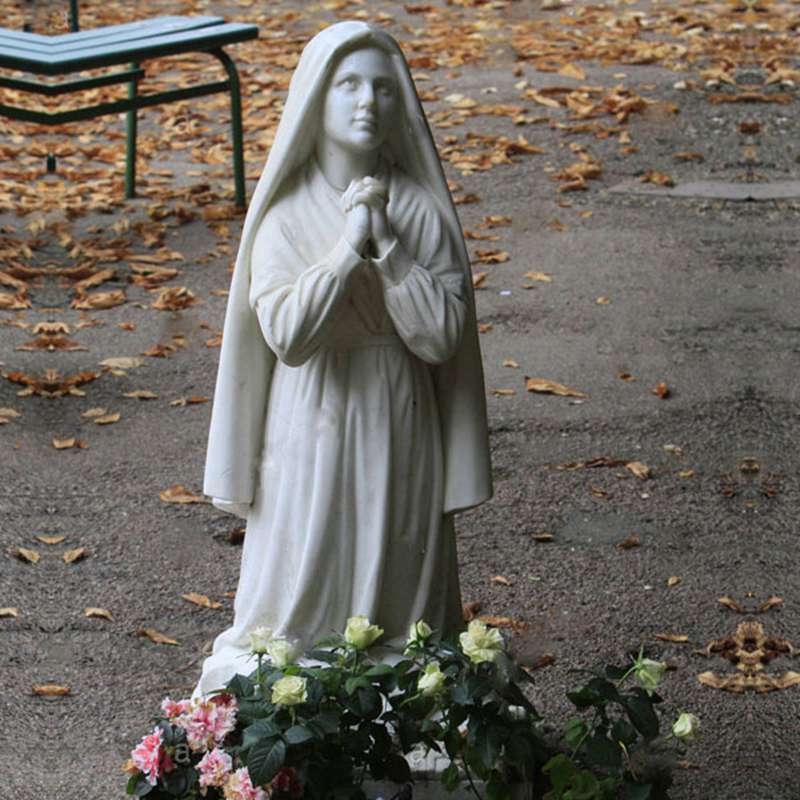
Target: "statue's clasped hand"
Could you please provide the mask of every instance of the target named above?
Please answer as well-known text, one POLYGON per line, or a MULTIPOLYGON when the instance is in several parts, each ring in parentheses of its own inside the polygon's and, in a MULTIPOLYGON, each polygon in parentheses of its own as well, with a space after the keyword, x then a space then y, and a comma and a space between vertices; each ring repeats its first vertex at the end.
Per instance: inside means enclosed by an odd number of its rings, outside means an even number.
POLYGON ((342 207, 345 213, 345 236, 352 247, 361 255, 367 254, 380 257, 392 246, 395 238, 390 226, 386 208, 388 200, 387 188, 383 182, 371 176, 366 176, 352 181, 342 197, 342 207), (366 252, 367 243, 372 243, 371 253, 366 252))

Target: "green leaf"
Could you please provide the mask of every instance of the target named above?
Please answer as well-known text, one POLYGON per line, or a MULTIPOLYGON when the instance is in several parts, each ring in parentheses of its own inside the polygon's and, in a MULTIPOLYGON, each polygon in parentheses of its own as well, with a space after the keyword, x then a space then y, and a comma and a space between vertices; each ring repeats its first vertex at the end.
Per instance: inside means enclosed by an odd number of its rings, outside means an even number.
POLYGON ((509 784, 501 778, 500 774, 494 769, 486 783, 486 795, 489 800, 510 800, 511 796, 511 788, 509 784))
POLYGON ((619 719, 614 722, 611 731, 612 736, 615 741, 622 741, 627 747, 637 740, 637 730, 625 719, 619 719))
POLYGON ((164 774, 162 778, 162 782, 165 790, 170 794, 176 797, 182 797, 187 793, 189 786, 189 776, 187 770, 174 770, 164 774))
POLYGON ((228 683, 225 690, 238 698, 251 697, 254 693, 254 682, 244 675, 236 674, 228 683))
POLYGON ((366 678, 374 677, 378 678, 387 676, 394 675, 394 668, 388 664, 380 663, 382 664, 377 664, 369 669, 364 674, 366 678))
POLYGON ((265 719, 260 719, 251 724, 244 729, 243 734, 242 747, 246 748, 251 746, 261 739, 269 738, 281 735, 281 728, 272 721, 265 719))
POLYGON ((369 683, 366 687, 358 687, 352 696, 346 697, 345 702, 345 706, 354 714, 362 719, 374 719, 380 715, 383 707, 381 696, 369 683))
POLYGON ((635 784, 626 781, 624 785, 625 789, 624 800, 649 800, 651 797, 651 792, 652 788, 651 784, 635 784))
POLYGON ((615 685, 606 679, 597 677, 590 680, 587 685, 589 688, 606 701, 618 702, 619 698, 619 693, 615 685))
POLYGON ((345 691, 351 696, 358 688, 371 688, 372 684, 363 676, 355 676, 347 679, 345 683, 345 691))
POLYGON ((455 763, 451 763, 441 774, 441 780, 446 790, 451 792, 458 788, 460 782, 459 779, 459 773, 457 765, 455 763))
POLYGON ((564 800, 597 800, 600 796, 601 788, 595 776, 587 770, 583 770, 573 777, 571 788, 564 795, 564 800))
POLYGON ((452 759, 456 758, 460 753, 462 745, 462 738, 457 727, 451 727, 446 733, 444 737, 444 743, 448 756, 452 759))
POLYGON ((617 681, 621 680, 629 670, 626 668, 609 665, 605 666, 605 674, 609 679, 613 681, 617 681))
POLYGON ((594 735, 588 738, 585 743, 585 754, 588 762, 597 766, 615 768, 620 766, 621 760, 621 750, 616 743, 608 739, 602 731, 596 731, 594 735))
POLYGON ((405 758, 398 754, 389 754, 385 760, 385 769, 387 778, 391 781, 398 784, 402 784, 411 780, 411 770, 405 758))
POLYGON ((269 782, 277 773, 284 763, 286 754, 286 743, 280 738, 263 738, 251 747, 247 760, 247 766, 253 785, 257 786, 269 782))
POLYGON ((570 747, 574 748, 583 737, 588 729, 588 724, 581 718, 574 717, 568 720, 563 729, 563 735, 565 740, 570 747))
POLYGON ((137 797, 144 797, 151 793, 155 788, 146 779, 142 773, 137 776, 132 776, 137 779, 137 780, 131 793, 137 797))
POLYGON ((587 685, 577 690, 567 692, 568 699, 579 709, 587 708, 604 702, 603 698, 596 692, 587 685))
POLYGON ((554 756, 543 766, 542 771, 549 776, 550 781, 557 794, 558 798, 567 789, 577 772, 577 768, 575 764, 566 754, 561 753, 554 756))
POLYGON ((633 726, 639 731, 646 740, 651 740, 658 736, 659 730, 659 722, 651 703, 644 690, 635 690, 630 694, 622 697, 621 701, 633 726))
POLYGON ((294 725, 284 732, 284 737, 289 745, 298 745, 308 741, 314 738, 312 731, 302 725, 294 725))

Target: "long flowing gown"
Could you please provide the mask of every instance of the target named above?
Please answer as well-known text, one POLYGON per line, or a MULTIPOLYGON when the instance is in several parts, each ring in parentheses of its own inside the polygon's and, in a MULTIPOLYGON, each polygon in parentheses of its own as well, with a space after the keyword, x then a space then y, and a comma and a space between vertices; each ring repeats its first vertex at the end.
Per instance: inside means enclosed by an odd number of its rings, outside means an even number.
POLYGON ((459 627, 461 608, 452 517, 443 513, 443 455, 437 403, 429 365, 444 362, 456 352, 465 323, 464 276, 434 200, 397 168, 386 169, 389 191, 388 215, 398 242, 380 259, 360 258, 342 237, 345 222, 340 193, 329 185, 313 158, 290 178, 267 213, 255 239, 250 299, 267 343, 278 359, 272 376, 261 465, 255 499, 249 511, 232 627, 218 635, 197 690, 204 693, 223 686, 236 672, 250 673, 248 631, 262 625, 307 647, 332 631, 342 631, 348 616, 363 614, 386 630, 381 642, 403 642, 411 623, 421 618, 444 633, 459 627))

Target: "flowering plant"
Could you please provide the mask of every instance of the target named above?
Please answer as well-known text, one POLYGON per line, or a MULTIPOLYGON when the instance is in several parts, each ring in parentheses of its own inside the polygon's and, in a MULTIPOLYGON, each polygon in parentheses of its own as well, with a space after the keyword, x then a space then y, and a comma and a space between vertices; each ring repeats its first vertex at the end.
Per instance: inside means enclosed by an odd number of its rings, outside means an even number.
POLYGON ((366 778, 404 783, 412 778, 406 755, 418 748, 446 753, 451 763, 441 776, 446 788, 455 789, 463 780, 477 793, 481 781, 489 798, 506 797, 510 783, 531 779, 548 757, 538 727, 539 717, 519 686, 531 679, 506 655, 501 634, 474 620, 458 641, 440 640, 422 619, 413 625, 402 651, 383 647, 385 662, 376 661, 367 650, 384 632, 363 616, 349 619, 345 633, 327 638, 303 658, 306 667, 292 660, 289 644, 262 628, 253 632, 251 648, 259 666, 249 675, 236 675, 223 690, 204 700, 165 700, 155 730, 138 745, 126 767, 130 774, 128 793, 154 800, 168 797, 237 800, 296 800, 301 796, 320 800, 341 792, 353 796, 366 778))

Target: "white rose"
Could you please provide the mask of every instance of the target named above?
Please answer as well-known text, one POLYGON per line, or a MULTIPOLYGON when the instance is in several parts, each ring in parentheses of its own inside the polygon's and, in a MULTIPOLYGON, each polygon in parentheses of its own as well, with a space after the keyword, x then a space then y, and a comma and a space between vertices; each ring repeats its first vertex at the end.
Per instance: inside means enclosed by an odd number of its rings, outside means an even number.
POLYGON ((410 625, 408 637, 407 646, 416 645, 422 645, 431 635, 433 631, 430 627, 424 620, 421 619, 410 625))
POLYGON ((282 637, 276 637, 269 640, 266 651, 272 661, 278 668, 283 669, 294 661, 297 654, 297 648, 295 644, 282 637))
POLYGON ((348 618, 344 636, 345 640, 354 647, 360 650, 366 649, 368 647, 384 633, 383 629, 375 625, 372 625, 366 616, 356 616, 348 618))
POLYGON ((690 713, 685 712, 680 714, 672 727, 672 733, 674 737, 683 740, 691 740, 696 737, 699 727, 699 721, 698 717, 690 713))
POLYGON ((423 673, 418 680, 418 690, 425 696, 433 696, 439 693, 444 689, 446 677, 441 671, 438 663, 431 663, 426 665, 423 673))
POLYGON ((251 654, 264 654, 268 652, 268 647, 269 641, 272 636, 272 630, 264 626, 258 626, 249 632, 251 654))
POLYGON ((634 672, 642 687, 650 694, 656 689, 662 678, 667 666, 665 662, 657 661, 646 658, 636 659, 634 663, 634 672))
POLYGON ((476 619, 470 622, 467 631, 460 634, 460 642, 462 650, 470 659, 474 663, 490 662, 496 660, 497 656, 504 650, 504 644, 500 631, 494 628, 490 629, 481 621, 476 619))
POLYGON ((306 682, 306 678, 295 676, 287 676, 276 681, 272 688, 271 702, 276 705, 283 705, 290 706, 300 704, 306 701, 307 697, 306 682))

